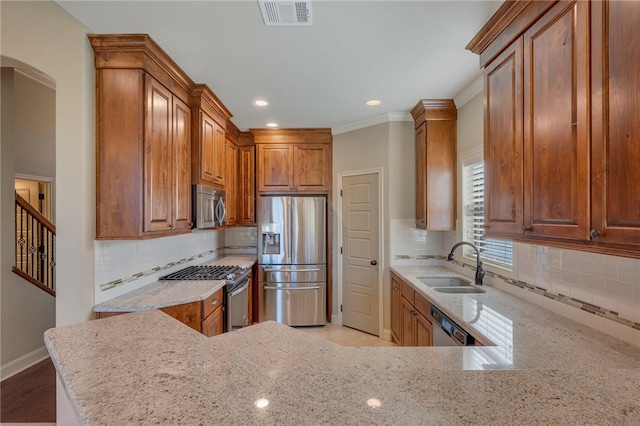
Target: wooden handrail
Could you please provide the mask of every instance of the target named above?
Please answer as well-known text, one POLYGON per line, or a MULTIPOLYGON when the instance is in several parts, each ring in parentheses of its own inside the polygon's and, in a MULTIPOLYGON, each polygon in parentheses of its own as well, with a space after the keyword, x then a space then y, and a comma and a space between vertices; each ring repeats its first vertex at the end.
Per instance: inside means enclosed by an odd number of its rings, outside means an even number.
POLYGON ((55 235, 56 232, 55 225, 51 222, 39 212, 28 202, 16 192, 15 193, 16 203, 23 209, 31 215, 46 228, 55 235))

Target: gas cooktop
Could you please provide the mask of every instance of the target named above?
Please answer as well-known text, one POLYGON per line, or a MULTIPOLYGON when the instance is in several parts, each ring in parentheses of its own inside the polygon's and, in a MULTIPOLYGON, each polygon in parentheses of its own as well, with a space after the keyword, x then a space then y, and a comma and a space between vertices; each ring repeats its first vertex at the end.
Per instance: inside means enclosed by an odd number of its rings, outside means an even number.
POLYGON ((225 280, 229 282, 234 282, 242 278, 248 274, 249 270, 238 266, 191 266, 159 278, 162 280, 169 280, 173 281, 178 280, 225 280))

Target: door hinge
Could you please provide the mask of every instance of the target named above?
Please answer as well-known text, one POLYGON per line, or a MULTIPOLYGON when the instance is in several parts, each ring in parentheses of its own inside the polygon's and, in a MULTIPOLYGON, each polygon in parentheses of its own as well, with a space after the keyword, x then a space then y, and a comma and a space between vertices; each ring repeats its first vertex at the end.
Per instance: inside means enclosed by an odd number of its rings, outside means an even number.
POLYGON ((341 304, 340 308, 340 312, 343 312, 343 305, 341 304))
POLYGON ((340 247, 340 254, 343 254, 343 249, 344 248, 340 247))
POLYGON ((343 195, 343 191, 341 188, 340 193, 341 198, 343 195))

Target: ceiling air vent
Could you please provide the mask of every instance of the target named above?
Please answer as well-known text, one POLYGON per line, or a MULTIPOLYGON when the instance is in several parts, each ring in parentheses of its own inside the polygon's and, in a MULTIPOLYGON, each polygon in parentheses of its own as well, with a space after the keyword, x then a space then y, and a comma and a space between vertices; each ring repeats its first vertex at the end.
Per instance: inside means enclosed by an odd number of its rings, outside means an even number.
POLYGON ((268 1, 258 0, 265 25, 270 26, 308 26, 312 25, 311 10, 311 1, 268 1))

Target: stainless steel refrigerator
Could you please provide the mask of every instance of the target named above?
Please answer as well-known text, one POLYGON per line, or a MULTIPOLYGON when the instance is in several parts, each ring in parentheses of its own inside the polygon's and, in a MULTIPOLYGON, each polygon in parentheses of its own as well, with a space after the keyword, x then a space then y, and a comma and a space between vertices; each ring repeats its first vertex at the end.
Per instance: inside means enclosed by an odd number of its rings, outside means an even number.
POLYGON ((295 326, 321 325, 326 323, 326 307, 327 207, 326 197, 316 196, 263 196, 258 199, 257 209, 259 280, 259 321, 274 320, 283 324, 295 326))

